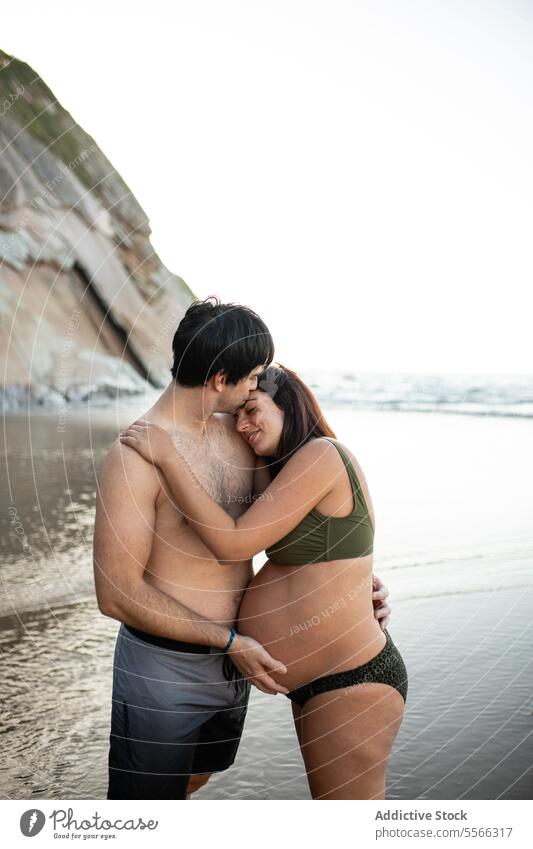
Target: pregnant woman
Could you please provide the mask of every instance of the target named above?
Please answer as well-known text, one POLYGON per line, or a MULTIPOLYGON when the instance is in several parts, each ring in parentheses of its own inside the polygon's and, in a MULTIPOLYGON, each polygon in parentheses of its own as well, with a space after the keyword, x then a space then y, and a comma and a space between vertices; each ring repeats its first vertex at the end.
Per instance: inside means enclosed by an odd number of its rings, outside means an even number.
POLYGON ((120 438, 160 468, 180 508, 218 560, 242 560, 265 551, 269 559, 247 587, 240 607, 238 624, 228 651, 238 667, 239 634, 255 638, 286 666, 287 674, 275 673, 271 676, 288 688, 296 729, 313 799, 384 799, 389 756, 403 717, 407 688, 407 672, 401 656, 387 631, 375 620, 372 598, 374 515, 365 477, 354 455, 335 438, 309 388, 289 369, 269 366, 258 379, 258 388, 236 412, 236 428, 257 455, 254 504, 236 521, 203 489, 167 431, 147 422, 136 422, 120 438))

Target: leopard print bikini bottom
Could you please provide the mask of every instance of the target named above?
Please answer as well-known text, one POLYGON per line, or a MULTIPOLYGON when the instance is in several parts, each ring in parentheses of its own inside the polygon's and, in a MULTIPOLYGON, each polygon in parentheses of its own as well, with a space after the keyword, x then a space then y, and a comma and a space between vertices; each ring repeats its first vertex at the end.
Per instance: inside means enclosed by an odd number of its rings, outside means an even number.
POLYGON ((329 691, 353 686, 359 684, 371 682, 387 684, 397 689, 406 703, 408 683, 407 671, 401 655, 392 640, 387 630, 385 629, 387 643, 376 656, 366 663, 353 669, 343 671, 323 676, 290 691, 286 696, 302 707, 312 696, 329 691))

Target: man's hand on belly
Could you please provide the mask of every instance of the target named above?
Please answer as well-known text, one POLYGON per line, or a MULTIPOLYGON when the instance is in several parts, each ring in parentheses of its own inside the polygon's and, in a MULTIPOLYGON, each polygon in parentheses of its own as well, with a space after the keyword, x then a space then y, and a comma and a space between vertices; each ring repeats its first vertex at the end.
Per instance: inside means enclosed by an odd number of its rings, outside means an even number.
POLYGON ((281 693, 285 694, 289 692, 288 688, 279 684, 271 677, 271 673, 286 674, 287 670, 285 666, 271 656, 262 645, 252 638, 240 635, 236 635, 228 652, 231 657, 233 663, 249 681, 265 693, 274 694, 281 693))

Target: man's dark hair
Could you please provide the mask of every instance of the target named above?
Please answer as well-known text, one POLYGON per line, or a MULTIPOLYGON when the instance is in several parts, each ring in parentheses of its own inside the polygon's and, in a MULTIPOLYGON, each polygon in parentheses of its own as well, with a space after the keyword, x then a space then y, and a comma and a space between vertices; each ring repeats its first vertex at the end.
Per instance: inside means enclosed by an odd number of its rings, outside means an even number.
POLYGON ((258 366, 271 364, 274 356, 274 343, 267 327, 260 317, 247 306, 230 303, 221 303, 215 296, 202 301, 196 301, 188 308, 175 333, 172 344, 174 360, 171 370, 172 377, 180 385, 191 387, 204 385, 212 375, 221 370, 225 371, 229 383, 235 384, 258 366))

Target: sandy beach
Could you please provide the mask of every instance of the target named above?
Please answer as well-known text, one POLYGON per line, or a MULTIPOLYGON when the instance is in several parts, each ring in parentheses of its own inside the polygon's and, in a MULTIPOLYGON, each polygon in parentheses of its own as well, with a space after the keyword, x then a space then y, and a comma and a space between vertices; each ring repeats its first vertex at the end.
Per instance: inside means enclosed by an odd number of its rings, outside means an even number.
MULTIPOLYGON (((404 658, 410 675, 405 718, 391 756, 388 777, 389 799, 529 799, 533 797, 532 692, 533 629, 531 624, 533 545, 531 537, 532 498, 527 470, 533 469, 529 421, 433 414, 332 410, 327 413, 340 438, 352 447, 366 472, 377 516, 375 570, 390 589, 393 612, 389 630, 404 658)), ((60 443, 54 444, 55 423, 47 417, 7 420, 10 449, 2 515, 4 524, 0 634, 3 706, 0 730, 5 763, 0 788, 3 798, 105 798, 113 649, 118 623, 99 614, 92 587, 91 544, 95 470, 117 429, 117 416, 108 410, 72 419, 60 443)), ((213 777, 197 798, 226 799, 306 799, 309 793, 287 699, 254 692, 237 761, 229 771, 213 777)))

